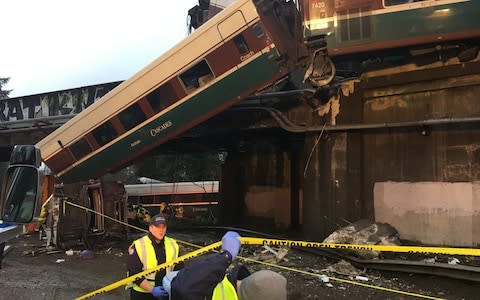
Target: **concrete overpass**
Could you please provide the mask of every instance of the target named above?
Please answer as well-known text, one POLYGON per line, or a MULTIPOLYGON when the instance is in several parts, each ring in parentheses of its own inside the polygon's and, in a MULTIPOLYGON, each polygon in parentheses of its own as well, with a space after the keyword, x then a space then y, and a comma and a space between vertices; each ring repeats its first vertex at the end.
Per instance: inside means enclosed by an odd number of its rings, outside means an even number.
MULTIPOLYGON (((307 238, 320 240, 341 225, 364 218, 390 223, 398 229, 402 238, 440 245, 473 246, 480 242, 479 220, 478 215, 480 199, 480 141, 479 137, 480 109, 477 98, 480 93, 480 58, 467 62, 460 62, 456 58, 419 67, 412 63, 370 71, 355 79, 340 81, 336 90, 325 98, 303 89, 291 95, 276 91, 269 97, 251 98, 201 124, 174 140, 159 147, 156 151, 198 151, 204 149, 222 149, 228 153, 220 181, 225 202, 224 217, 233 225, 255 224, 259 226, 269 224, 285 229, 300 229, 307 238)), ((0 108, 6 121, 1 121, 0 140, 2 145, 36 142, 74 114, 91 96, 77 92, 83 89, 94 91, 100 86, 90 87, 10 99, 1 101, 0 108), (37 113, 48 107, 48 114, 36 119, 37 113), (63 96, 70 95, 86 95, 80 103, 79 96, 63 96)))

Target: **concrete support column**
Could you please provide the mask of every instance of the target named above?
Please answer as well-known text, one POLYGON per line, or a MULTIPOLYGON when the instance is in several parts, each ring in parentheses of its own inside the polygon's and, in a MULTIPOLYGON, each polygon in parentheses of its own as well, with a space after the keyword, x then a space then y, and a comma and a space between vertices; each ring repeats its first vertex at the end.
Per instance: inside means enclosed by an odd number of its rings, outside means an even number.
POLYGON ((352 136, 344 132, 324 136, 318 141, 319 135, 307 136, 305 144, 306 166, 304 182, 303 213, 303 227, 305 236, 310 239, 321 240, 334 231, 359 219, 362 214, 362 204, 360 200, 361 172, 359 160, 361 155, 361 151, 357 151, 360 147, 360 142, 357 136, 352 136))
POLYGON ((303 221, 301 207, 301 203, 303 200, 303 191, 302 187, 303 183, 303 168, 301 168, 305 165, 304 152, 304 140, 303 139, 299 140, 295 140, 291 142, 290 155, 290 178, 291 182, 290 186, 291 192, 291 209, 290 213, 291 219, 291 229, 299 229, 303 221))
POLYGON ((244 167, 245 161, 245 157, 237 152, 229 152, 226 159, 225 163, 222 168, 220 192, 220 211, 221 209, 220 217, 220 221, 222 224, 235 225, 241 224, 245 214, 245 204, 244 202, 246 185, 245 178, 245 171, 244 167))
POLYGON ((308 135, 305 140, 305 163, 303 175, 304 179, 303 210, 303 229, 306 238, 314 240, 325 236, 325 223, 322 216, 325 214, 325 208, 323 204, 327 201, 329 193, 323 183, 330 177, 329 170, 325 164, 325 160, 323 156, 330 154, 327 148, 325 140, 320 140, 320 135, 308 135))

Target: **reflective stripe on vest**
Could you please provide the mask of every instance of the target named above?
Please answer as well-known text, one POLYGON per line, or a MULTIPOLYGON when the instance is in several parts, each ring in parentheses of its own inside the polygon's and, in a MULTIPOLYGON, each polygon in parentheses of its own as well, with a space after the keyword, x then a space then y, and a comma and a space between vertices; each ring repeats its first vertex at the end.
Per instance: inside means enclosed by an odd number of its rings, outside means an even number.
MULTIPOLYGON (((131 247, 134 246, 138 256, 143 265, 142 270, 152 269, 158 265, 158 262, 156 257, 154 248, 150 239, 147 235, 143 237, 134 241, 131 247)), ((173 239, 169 238, 165 236, 164 239, 166 262, 176 259, 178 257, 179 249, 177 242, 173 239)), ((152 273, 144 277, 155 287, 155 279, 156 273, 152 273)), ((139 285, 134 284, 133 289, 140 292, 147 293, 149 292, 147 291, 138 286, 139 285)), ((173 270, 173 266, 168 268, 167 267, 167 272, 171 272, 173 270)))
POLYGON ((212 300, 238 300, 238 297, 235 288, 225 275, 223 280, 215 287, 212 297, 212 300))

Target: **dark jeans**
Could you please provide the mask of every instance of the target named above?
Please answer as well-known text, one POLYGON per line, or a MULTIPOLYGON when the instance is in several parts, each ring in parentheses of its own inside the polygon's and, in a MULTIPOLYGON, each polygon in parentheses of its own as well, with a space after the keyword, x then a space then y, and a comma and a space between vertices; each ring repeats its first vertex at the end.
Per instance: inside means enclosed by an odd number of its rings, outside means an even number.
POLYGON ((166 300, 170 299, 168 297, 164 297, 156 298, 150 293, 144 293, 133 290, 133 288, 129 290, 131 290, 130 297, 131 300, 166 300))

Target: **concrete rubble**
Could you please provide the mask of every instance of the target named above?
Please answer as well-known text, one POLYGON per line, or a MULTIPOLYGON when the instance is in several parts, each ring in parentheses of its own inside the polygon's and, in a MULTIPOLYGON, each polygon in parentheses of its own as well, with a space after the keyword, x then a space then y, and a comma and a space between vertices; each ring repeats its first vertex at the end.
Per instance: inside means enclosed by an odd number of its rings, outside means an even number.
MULTIPOLYGON (((375 223, 368 220, 360 220, 336 231, 323 240, 324 243, 351 244, 388 245, 399 245, 401 244, 397 230, 389 224, 383 223, 375 223)), ((351 253, 363 259, 371 259, 378 258, 380 253, 375 251, 355 250, 351 250, 351 253)))

